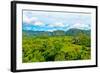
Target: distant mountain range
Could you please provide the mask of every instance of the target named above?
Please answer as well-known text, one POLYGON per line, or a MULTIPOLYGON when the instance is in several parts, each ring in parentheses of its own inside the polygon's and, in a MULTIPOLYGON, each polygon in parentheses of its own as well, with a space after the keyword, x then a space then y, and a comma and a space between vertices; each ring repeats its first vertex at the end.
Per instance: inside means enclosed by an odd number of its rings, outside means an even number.
POLYGON ((32 36, 60 36, 64 35, 73 36, 78 35, 80 33, 86 34, 86 35, 90 36, 91 30, 84 30, 73 28, 71 29, 70 29, 67 31, 58 30, 50 32, 51 31, 37 31, 27 30, 23 30, 23 35, 32 36))
POLYGON ((80 34, 78 33, 83 33, 87 35, 90 35, 91 34, 91 30, 87 30, 75 29, 69 29, 66 33, 66 35, 71 35, 72 36, 80 34))

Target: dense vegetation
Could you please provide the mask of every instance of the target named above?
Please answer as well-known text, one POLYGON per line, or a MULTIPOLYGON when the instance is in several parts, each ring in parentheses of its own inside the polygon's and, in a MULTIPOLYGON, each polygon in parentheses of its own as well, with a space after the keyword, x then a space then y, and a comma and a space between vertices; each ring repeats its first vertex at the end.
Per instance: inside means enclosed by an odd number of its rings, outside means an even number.
MULTIPOLYGON (((68 33, 68 36, 65 32, 61 31, 54 31, 53 33, 48 32, 48 33, 43 34, 43 32, 41 32, 42 34, 38 36, 38 35, 33 34, 32 30, 31 33, 31 34, 23 32, 22 43, 22 52, 23 57, 22 59, 23 63, 36 62, 40 62, 55 61, 62 61, 77 60, 86 60, 91 58, 91 44, 90 35, 86 34, 82 32, 79 32, 75 35, 69 35, 68 33), (47 34, 49 33, 49 35, 47 34)), ((38 32, 33 32, 36 33, 38 32)))

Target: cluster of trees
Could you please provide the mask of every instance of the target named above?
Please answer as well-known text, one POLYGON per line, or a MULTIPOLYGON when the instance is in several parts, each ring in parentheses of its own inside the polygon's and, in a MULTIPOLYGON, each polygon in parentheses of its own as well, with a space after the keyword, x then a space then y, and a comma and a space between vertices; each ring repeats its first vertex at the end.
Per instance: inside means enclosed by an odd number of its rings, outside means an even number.
MULTIPOLYGON (((23 56, 22 60, 23 58, 23 63, 36 62, 40 62, 55 61, 60 61, 75 60, 81 60, 90 59, 91 57, 91 51, 90 46, 91 48, 91 43, 90 36, 85 35, 87 34, 79 33, 79 35, 73 36, 44 36, 46 37, 42 36, 37 37, 35 36, 30 36, 32 37, 26 36, 24 34, 22 42, 22 50, 23 56)), ((59 35, 59 33, 55 32, 54 35, 55 33, 59 35)), ((64 33, 62 32, 61 32, 62 34, 64 33)))
POLYGON ((87 47, 91 47, 91 40, 90 36, 88 36, 85 34, 79 33, 78 35, 73 38, 73 43, 75 44, 82 45, 87 47))

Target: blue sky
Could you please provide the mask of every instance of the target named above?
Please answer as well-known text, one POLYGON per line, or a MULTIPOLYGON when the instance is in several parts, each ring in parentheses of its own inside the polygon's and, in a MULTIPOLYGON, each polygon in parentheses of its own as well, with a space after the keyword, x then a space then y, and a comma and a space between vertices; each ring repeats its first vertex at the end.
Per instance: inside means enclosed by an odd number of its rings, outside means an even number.
POLYGON ((44 11, 23 11, 23 30, 27 30, 40 31, 49 31, 62 30, 66 31, 72 28, 82 29, 87 30, 91 28, 91 14, 77 13, 62 12, 58 12, 44 11))

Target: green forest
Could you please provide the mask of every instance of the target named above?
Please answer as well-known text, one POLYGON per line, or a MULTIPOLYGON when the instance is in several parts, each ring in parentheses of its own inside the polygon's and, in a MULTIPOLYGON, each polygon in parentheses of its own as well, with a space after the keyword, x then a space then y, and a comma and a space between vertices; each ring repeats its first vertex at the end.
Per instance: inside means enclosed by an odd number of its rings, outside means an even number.
POLYGON ((62 31, 57 31, 50 33, 52 32, 41 32, 23 31, 22 40, 22 62, 24 63, 28 63, 41 62, 56 61, 63 61, 78 60, 86 60, 91 59, 91 41, 90 34, 89 34, 85 31, 86 32, 80 31, 77 30, 77 34, 75 31, 76 30, 72 31, 74 32, 66 33, 62 31), (35 34, 38 33, 42 35, 35 34))

